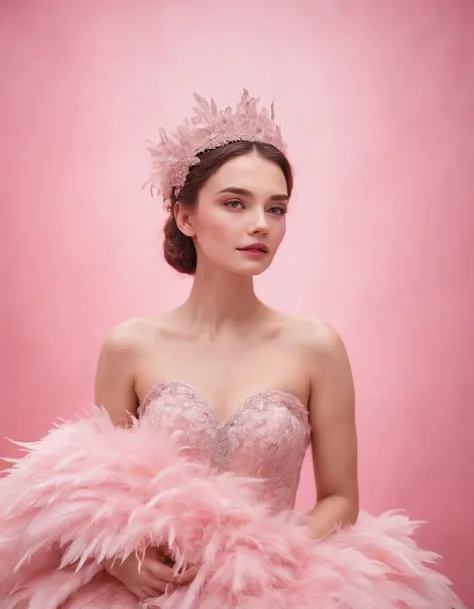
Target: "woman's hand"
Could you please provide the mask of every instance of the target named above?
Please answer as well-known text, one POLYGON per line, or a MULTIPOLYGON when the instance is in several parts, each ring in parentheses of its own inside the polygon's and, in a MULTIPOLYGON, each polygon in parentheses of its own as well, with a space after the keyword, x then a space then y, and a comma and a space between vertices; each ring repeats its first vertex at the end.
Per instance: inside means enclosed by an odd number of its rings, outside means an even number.
POLYGON ((188 584, 195 578, 198 569, 194 567, 188 569, 181 574, 175 575, 173 568, 167 564, 166 555, 155 548, 150 547, 146 551, 141 565, 136 555, 132 554, 122 563, 119 559, 104 561, 104 569, 111 575, 120 581, 134 594, 141 600, 172 592, 179 586, 188 584))

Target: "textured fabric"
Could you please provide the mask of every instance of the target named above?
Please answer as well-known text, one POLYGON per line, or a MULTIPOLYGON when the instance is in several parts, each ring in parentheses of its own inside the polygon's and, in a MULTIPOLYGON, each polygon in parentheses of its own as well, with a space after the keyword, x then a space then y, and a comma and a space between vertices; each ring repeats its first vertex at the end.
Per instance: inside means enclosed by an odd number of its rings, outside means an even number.
POLYGON ((218 109, 213 99, 209 101, 194 93, 195 104, 194 113, 168 135, 163 128, 159 128, 160 142, 150 145, 148 149, 152 157, 152 176, 145 186, 150 183, 152 192, 162 195, 165 207, 169 207, 169 201, 173 192, 177 196, 184 185, 190 168, 200 162, 198 155, 207 150, 216 149, 232 142, 241 141, 258 142, 272 144, 282 152, 286 150, 280 127, 274 120, 274 106, 259 108, 259 99, 250 95, 245 88, 242 95, 234 111, 230 106, 223 109, 218 109))
POLYGON ((250 476, 263 479, 264 483, 261 487, 262 499, 276 511, 293 508, 303 460, 310 438, 310 429, 307 410, 295 396, 278 390, 269 390, 250 395, 227 421, 219 422, 204 397, 191 386, 178 382, 158 383, 150 390, 139 408, 140 418, 169 432, 179 428, 183 433, 178 440, 191 458, 209 462, 216 472, 230 470, 239 475, 250 476))
POLYGON ((91 418, 62 424, 37 443, 23 445, 29 454, 17 461, 0 483, 0 609, 47 609, 132 609, 140 603, 123 585, 103 571, 100 561, 114 556, 119 560, 135 552, 139 557, 147 547, 167 548, 176 567, 193 564, 201 567, 192 585, 141 603, 143 608, 182 609, 462 609, 462 604, 451 591, 449 581, 430 567, 437 555, 418 547, 412 536, 417 525, 401 513, 389 512, 377 517, 362 512, 356 525, 341 529, 328 539, 317 541, 308 536, 301 515, 279 508, 292 506, 295 486, 289 474, 299 475, 300 462, 310 433, 304 410, 294 397, 273 390, 249 397, 229 420, 219 425, 202 396, 180 382, 154 387, 140 409, 141 418, 128 429, 116 428, 105 411, 99 409, 91 418), (285 490, 282 480, 287 480, 292 488, 285 490))

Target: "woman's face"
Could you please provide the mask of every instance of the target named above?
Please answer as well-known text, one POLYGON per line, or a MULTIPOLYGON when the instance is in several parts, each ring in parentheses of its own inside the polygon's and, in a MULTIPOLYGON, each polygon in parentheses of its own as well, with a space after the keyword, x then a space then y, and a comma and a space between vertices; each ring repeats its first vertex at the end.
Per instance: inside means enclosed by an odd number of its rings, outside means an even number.
POLYGON ((286 213, 288 205, 288 194, 286 182, 283 172, 276 164, 263 158, 257 153, 252 153, 230 160, 210 177, 200 191, 197 204, 189 213, 182 207, 178 212, 178 217, 185 221, 186 233, 193 237, 197 251, 199 264, 206 259, 228 271, 244 275, 258 275, 269 267, 284 237, 286 228, 286 213))

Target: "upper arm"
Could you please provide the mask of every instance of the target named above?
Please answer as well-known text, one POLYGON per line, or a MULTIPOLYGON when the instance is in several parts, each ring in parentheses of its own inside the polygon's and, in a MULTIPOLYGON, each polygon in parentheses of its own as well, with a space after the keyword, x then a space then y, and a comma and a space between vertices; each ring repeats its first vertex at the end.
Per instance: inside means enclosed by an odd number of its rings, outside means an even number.
POLYGON ((134 388, 137 340, 130 328, 124 324, 116 327, 107 334, 100 349, 95 377, 94 392, 94 402, 96 406, 102 406, 106 409, 115 425, 122 426, 130 425, 130 414, 137 415, 137 400, 134 388))
POLYGON ((337 495, 347 498, 354 506, 358 507, 357 441, 355 418, 355 396, 352 372, 348 356, 343 342, 337 333, 330 327, 325 327, 314 342, 312 352, 311 391, 309 406, 312 434, 312 450, 318 499, 331 495, 337 495))

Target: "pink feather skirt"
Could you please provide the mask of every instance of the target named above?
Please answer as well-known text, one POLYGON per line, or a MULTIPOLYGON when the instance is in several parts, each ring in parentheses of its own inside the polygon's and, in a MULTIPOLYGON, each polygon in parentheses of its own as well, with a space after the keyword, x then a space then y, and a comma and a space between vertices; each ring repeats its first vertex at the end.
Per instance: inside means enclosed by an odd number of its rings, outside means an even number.
POLYGON ((430 567, 439 557, 418 547, 412 536, 417 525, 400 512, 388 512, 377 517, 362 512, 356 525, 341 529, 326 540, 316 541, 308 536, 300 517, 294 513, 275 514, 257 500, 259 481, 229 473, 215 474, 204 464, 192 462, 180 453, 172 437, 136 420, 130 429, 115 428, 106 413, 98 410, 92 417, 58 426, 39 442, 22 445, 28 454, 13 462, 0 483, 0 609, 28 608, 33 609, 133 609, 138 607, 176 609, 463 609, 463 605, 452 591, 449 580, 430 567), (103 571, 100 563, 106 558, 122 559, 133 553, 141 554, 148 546, 169 547, 176 565, 202 564, 195 581, 176 592, 141 602, 119 582, 103 571))

